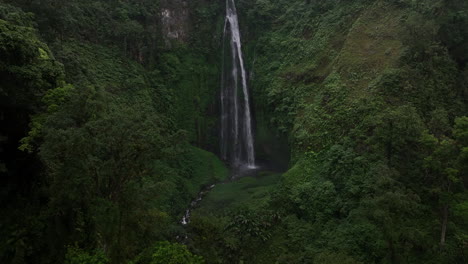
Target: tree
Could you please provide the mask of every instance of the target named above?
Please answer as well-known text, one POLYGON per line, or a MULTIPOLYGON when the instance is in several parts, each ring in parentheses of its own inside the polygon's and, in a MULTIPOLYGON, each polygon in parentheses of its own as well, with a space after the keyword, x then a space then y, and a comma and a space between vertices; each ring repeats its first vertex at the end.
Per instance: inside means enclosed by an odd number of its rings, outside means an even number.
MULTIPOLYGON (((48 113, 42 126, 43 142, 39 149, 39 154, 47 169, 50 201, 49 206, 55 220, 55 224, 64 228, 53 234, 56 238, 56 249, 72 238, 76 241, 93 241, 105 248, 113 263, 118 263, 135 253, 135 245, 144 244, 147 240, 136 235, 145 228, 144 235, 156 239, 159 231, 154 230, 158 225, 153 223, 154 229, 146 229, 147 223, 139 223, 135 226, 137 219, 141 221, 160 221, 164 223, 166 216, 153 204, 137 203, 132 201, 140 198, 139 192, 143 192, 146 188, 134 188, 145 180, 151 186, 163 180, 155 166, 157 160, 174 157, 169 147, 178 145, 172 135, 171 126, 166 118, 155 113, 149 116, 146 108, 139 106, 135 107, 119 104, 112 95, 99 88, 91 87, 84 87, 70 90, 65 99, 54 102, 49 98, 49 107, 56 108, 54 112, 48 113), (141 214, 152 217, 141 217, 141 214)), ((160 185, 156 185, 153 196, 160 191, 160 185)))
POLYGON ((107 264, 110 262, 109 261, 103 252, 98 251, 93 253, 90 253, 75 247, 69 247, 65 258, 65 264, 107 264))
POLYGON ((466 157, 468 141, 468 118, 463 117, 455 119, 455 125, 449 138, 444 136, 438 138, 429 134, 425 133, 422 138, 423 142, 428 149, 429 154, 424 161, 424 168, 426 168, 431 180, 431 187, 430 192, 437 196, 440 211, 441 226, 440 241, 441 248, 445 247, 447 238, 448 226, 450 222, 451 209, 456 202, 457 193, 465 192, 465 188, 463 182, 466 177, 466 157))
POLYGON ((186 246, 165 241, 166 242, 160 242, 155 245, 147 250, 133 261, 130 263, 137 264, 201 264, 205 263, 204 259, 201 257, 193 254, 188 250, 186 246))

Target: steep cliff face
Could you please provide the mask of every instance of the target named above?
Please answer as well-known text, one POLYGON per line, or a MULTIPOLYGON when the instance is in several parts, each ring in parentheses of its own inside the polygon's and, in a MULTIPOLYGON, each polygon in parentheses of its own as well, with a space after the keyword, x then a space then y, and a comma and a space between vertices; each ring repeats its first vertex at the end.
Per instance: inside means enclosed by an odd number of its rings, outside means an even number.
MULTIPOLYGON (((467 2, 450 0, 391 0, 317 1, 291 0, 238 0, 241 29, 252 91, 255 101, 257 124, 257 153, 265 156, 277 152, 278 141, 274 138, 275 132, 288 139, 293 153, 290 171, 282 175, 282 181, 265 208, 285 214, 280 223, 274 222, 265 229, 270 239, 254 240, 245 232, 234 233, 232 242, 239 238, 241 250, 232 255, 240 258, 235 262, 262 263, 466 263, 466 239, 460 241, 459 236, 465 236, 467 219, 457 214, 457 208, 466 208, 466 187, 461 182, 468 182, 468 169, 464 147, 468 142, 460 137, 462 131, 468 129, 466 80, 465 55, 457 51, 458 44, 467 43, 468 17, 461 10, 468 10, 467 2), (447 38, 447 31, 454 32, 455 37, 447 38), (448 196, 461 198, 450 200, 448 196)), ((214 244, 210 243, 206 248, 212 258, 214 244)), ((203 240, 199 239, 194 245, 203 247, 203 240)), ((224 231, 219 241, 230 237, 224 231)), ((252 211, 258 212, 258 198, 252 211)), ((243 195, 237 191, 234 201, 243 195)), ((252 214, 251 221, 261 219, 252 214)), ((255 197, 265 197, 258 192, 255 197)))
POLYGON ((161 29, 164 40, 167 47, 171 47, 171 42, 176 41, 185 43, 188 39, 189 35, 190 15, 189 5, 188 1, 184 0, 163 0, 160 4, 160 13, 161 29))
POLYGON ((217 130, 219 116, 217 111, 219 88, 221 53, 222 18, 224 13, 221 9, 220 1, 212 1, 198 0, 194 1, 180 0, 171 1, 163 0, 160 4, 159 10, 161 38, 163 39, 160 61, 163 74, 168 76, 166 84, 174 91, 175 117, 180 128, 187 131, 189 140, 192 144, 214 152, 219 152, 219 138, 217 130))
MULTIPOLYGON (((243 31, 246 35, 247 65, 252 73, 251 86, 257 109, 257 117, 262 131, 277 131, 288 137, 297 155, 308 149, 321 150, 338 141, 363 120, 363 116, 384 107, 407 103, 416 105, 423 116, 437 108, 435 101, 444 101, 443 106, 450 111, 456 111, 448 102, 461 100, 457 95, 460 89, 453 80, 460 79, 458 70, 454 70, 456 57, 451 58, 438 38, 445 32, 441 18, 447 12, 440 1, 417 4, 409 1, 362 0, 343 3, 336 1, 283 1, 277 4, 266 1, 244 1, 240 3, 243 31), (368 105, 369 109, 363 109, 362 105, 368 105), (427 100, 421 100, 423 93, 427 100), (447 73, 439 76, 440 71, 447 73), (377 105, 371 106, 368 101, 377 105)), ((262 148, 269 144, 262 138, 258 138, 257 142, 264 142, 262 148)))

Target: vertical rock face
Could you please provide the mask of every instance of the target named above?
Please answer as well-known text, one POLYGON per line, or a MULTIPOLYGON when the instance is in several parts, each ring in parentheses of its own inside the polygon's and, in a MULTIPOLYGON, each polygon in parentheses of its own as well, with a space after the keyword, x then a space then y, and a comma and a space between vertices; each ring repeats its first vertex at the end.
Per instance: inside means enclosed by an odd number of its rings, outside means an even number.
POLYGON ((190 18, 189 5, 187 0, 162 0, 161 3, 160 15, 161 23, 161 28, 164 40, 165 40, 166 46, 171 47, 172 42, 175 41, 185 42, 188 40, 189 32, 189 20, 190 18))

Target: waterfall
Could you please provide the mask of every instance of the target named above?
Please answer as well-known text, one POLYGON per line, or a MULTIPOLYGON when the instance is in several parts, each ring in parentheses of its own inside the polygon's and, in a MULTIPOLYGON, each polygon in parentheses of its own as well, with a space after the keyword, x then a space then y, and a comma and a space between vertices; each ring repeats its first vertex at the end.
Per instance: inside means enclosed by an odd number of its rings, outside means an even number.
POLYGON ((230 163, 234 167, 239 167, 246 166, 250 168, 255 168, 255 156, 250 105, 249 92, 247 82, 247 76, 244 64, 237 12, 234 0, 226 0, 226 16, 223 34, 223 54, 221 86, 221 154, 222 158, 230 163), (229 40, 229 54, 226 54, 226 44, 229 40))

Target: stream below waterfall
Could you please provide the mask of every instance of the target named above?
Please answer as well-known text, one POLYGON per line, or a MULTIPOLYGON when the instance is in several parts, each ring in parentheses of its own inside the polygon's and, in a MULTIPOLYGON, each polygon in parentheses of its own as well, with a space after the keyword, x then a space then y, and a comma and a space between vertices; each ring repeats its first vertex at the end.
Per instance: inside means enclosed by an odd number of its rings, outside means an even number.
POLYGON ((189 225, 191 216, 193 210, 197 208, 206 196, 211 191, 217 186, 223 184, 230 183, 244 177, 254 177, 260 172, 265 170, 265 168, 259 167, 254 169, 246 167, 245 168, 238 170, 232 172, 230 177, 226 180, 213 184, 203 188, 198 194, 196 199, 191 202, 189 207, 185 211, 185 213, 182 218, 180 222, 183 226, 189 225))

